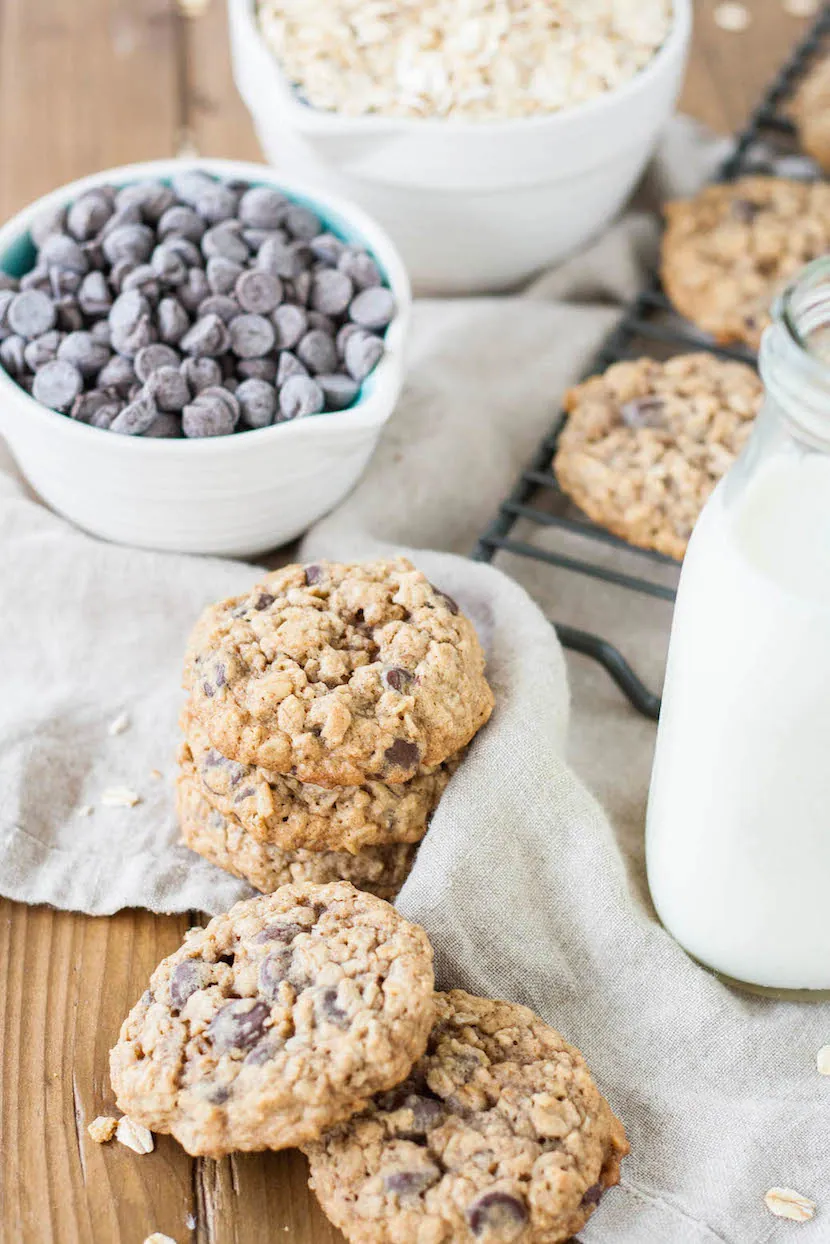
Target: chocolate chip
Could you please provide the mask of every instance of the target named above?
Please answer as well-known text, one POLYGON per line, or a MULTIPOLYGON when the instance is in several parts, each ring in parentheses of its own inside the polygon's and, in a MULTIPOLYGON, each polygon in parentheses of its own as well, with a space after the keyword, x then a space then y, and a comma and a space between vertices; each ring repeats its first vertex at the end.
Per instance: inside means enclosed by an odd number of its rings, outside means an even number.
POLYGON ((403 1200, 417 1197, 428 1188, 435 1184, 441 1178, 440 1168, 431 1163, 417 1169, 392 1172, 383 1176, 382 1182, 385 1191, 403 1200))
POLYGON ((120 212, 132 208, 137 208, 143 218, 152 224, 157 224, 164 213, 175 201, 175 194, 170 187, 156 179, 146 179, 139 182, 127 185, 118 190, 115 196, 115 207, 120 212))
POLYGON ((359 385, 348 376, 338 373, 317 375, 315 379, 324 393, 326 410, 337 411, 346 409, 354 403, 359 391, 359 385))
POLYGON ((275 310, 280 303, 283 295, 282 284, 279 277, 265 270, 248 269, 241 272, 234 287, 235 296, 242 310, 251 314, 266 315, 275 310))
POLYGON ((85 378, 95 377, 111 358, 111 351, 107 345, 96 340, 91 333, 83 331, 70 332, 62 339, 56 357, 76 366, 85 378))
POLYGON ((138 290, 131 290, 120 295, 115 301, 109 311, 108 320, 112 332, 125 333, 132 331, 143 317, 150 313, 150 304, 147 298, 138 290))
POLYGON ((64 335, 56 330, 51 330, 27 343, 24 350, 24 361, 31 371, 36 371, 47 363, 53 361, 57 356, 58 349, 64 335))
POLYGON ((734 217, 742 223, 751 223, 761 211, 761 206, 747 199, 742 198, 734 199, 731 205, 731 210, 734 217))
MULTIPOLYGON (((66 412, 83 388, 83 377, 78 368, 66 361, 55 359, 39 369, 35 376, 32 388, 32 394, 39 402, 53 409, 66 412)), ((9 344, 7 340, 0 345, 0 351, 9 344)))
POLYGON ((6 314, 6 320, 9 328, 15 333, 29 340, 39 336, 53 328, 56 320, 56 313, 52 302, 47 294, 37 289, 28 289, 14 295, 9 304, 6 314))
POLYGON ((139 397, 124 408, 110 426, 110 431, 126 435, 141 435, 150 428, 158 414, 155 404, 149 396, 142 393, 139 397))
POLYGON ((181 438, 183 434, 180 419, 173 413, 160 413, 144 434, 144 438, 166 439, 181 438))
POLYGON ((92 190, 83 195, 70 206, 67 213, 66 224, 69 233, 79 242, 89 241, 101 230, 113 214, 113 205, 109 198, 98 190, 92 190))
POLYGON ((318 1022, 328 1022, 341 1029, 346 1029, 351 1025, 348 1014, 338 1001, 337 989, 333 987, 325 987, 314 996, 314 1007, 318 1022))
POLYGON ((194 313, 200 304, 212 292, 209 285, 205 271, 201 268, 193 267, 188 272, 186 281, 176 289, 177 297, 187 311, 194 313))
POLYGON ((400 738, 395 740, 391 746, 384 752, 385 760, 389 766, 406 770, 414 770, 420 761, 420 751, 416 744, 400 738))
POLYGON ((238 213, 239 219, 249 226, 259 229, 276 229, 280 223, 288 202, 282 194, 269 187, 252 187, 243 194, 239 202, 238 213))
POLYGON ((323 411, 325 404, 325 398, 322 390, 316 382, 307 376, 295 375, 289 377, 282 386, 279 393, 279 407, 282 418, 286 420, 313 415, 323 411))
POLYGON ((236 372, 241 381, 248 379, 255 379, 262 380, 271 385, 275 384, 277 375, 277 363, 272 357, 257 359, 241 360, 237 363, 236 372))
POLYGON ((247 999, 232 1001, 223 1007, 214 1017, 207 1028, 206 1033, 219 1054, 236 1050, 245 1051, 257 1044, 264 1032, 266 1022, 270 1014, 270 1008, 266 1003, 247 999))
POLYGON ((297 935, 304 932, 308 932, 307 928, 299 924, 291 922, 275 923, 267 926, 258 933, 254 940, 258 943, 277 941, 288 944, 292 942, 297 935))
POLYGON ((182 414, 182 425, 185 436, 189 438, 229 435, 234 431, 235 420, 231 409, 223 399, 215 396, 205 396, 201 392, 194 402, 184 407, 182 414))
POLYGON ((245 359, 265 356, 275 345, 275 330, 270 320, 261 315, 251 314, 238 315, 230 324, 228 330, 231 350, 240 358, 245 359))
POLYGON ((665 403, 661 398, 652 396, 645 396, 622 403, 619 408, 622 421, 630 428, 660 427, 664 425, 665 403))
POLYGON ((196 321, 196 322, 181 339, 180 346, 184 352, 195 357, 215 357, 225 352, 229 344, 228 328, 216 314, 210 314, 196 321))
POLYGON ((136 355, 134 361, 134 368, 139 381, 146 382, 152 373, 161 368, 173 368, 178 369, 181 361, 177 352, 170 346, 158 343, 154 343, 141 349, 136 355))
POLYGON ((263 242, 258 250, 256 258, 256 267, 284 280, 293 280, 299 277, 304 271, 304 256, 302 251, 286 242, 278 235, 263 242))
POLYGON ((297 347, 297 356, 304 365, 313 373, 327 374, 336 370, 337 360, 335 343, 331 336, 319 329, 312 329, 304 335, 297 347))
POLYGON ((206 984, 210 975, 208 967, 203 961, 190 959, 184 961, 176 966, 171 974, 169 987, 171 1006, 177 1010, 181 1010, 191 996, 206 984))
POLYGON ((584 1194, 581 1201, 582 1205, 598 1205, 605 1190, 602 1184, 597 1183, 588 1188, 584 1194))
POLYGON ((325 231, 309 241, 309 248, 316 259, 325 264, 332 267, 338 266, 338 262, 345 250, 345 244, 333 234, 325 231))
POLYGON ((150 258, 155 242, 155 236, 152 229, 142 224, 124 224, 107 232, 102 241, 102 248, 105 256, 112 265, 121 260, 128 260, 137 264, 146 262, 150 258))
POLYGON ((258 974, 258 990, 267 999, 272 1002, 276 1002, 280 985, 287 980, 292 960, 292 952, 289 947, 285 947, 280 950, 276 950, 268 954, 261 962, 258 974))
POLYGON ((313 275, 310 296, 310 304, 314 310, 329 316, 340 316, 348 308, 354 292, 351 280, 344 272, 333 268, 324 268, 313 275))
POLYGON ((377 337, 365 331, 359 329, 345 339, 344 352, 344 358, 347 371, 356 382, 362 383, 378 363, 384 352, 383 342, 377 337))
POLYGON ((405 1133, 399 1133, 408 1137, 424 1135, 444 1117, 444 1110, 440 1101, 416 1094, 409 1094, 398 1108, 410 1111, 412 1115, 412 1120, 405 1133))
POLYGON ((147 379, 145 386, 147 394, 154 402, 160 412, 179 413, 190 400, 190 391, 186 379, 177 367, 163 366, 151 372, 147 379))
POLYGON ((381 286, 372 286, 359 292, 350 304, 349 311, 350 319, 361 327, 372 330, 380 330, 386 328, 393 318, 396 310, 394 295, 388 288, 381 286))
POLYGON ((325 571, 322 566, 315 564, 311 564, 304 567, 304 573, 306 585, 311 586, 315 585, 323 581, 325 577, 325 571))
POLYGON ((227 324, 241 313, 241 309, 235 298, 226 294, 212 294, 201 302, 197 310, 200 318, 210 314, 216 314, 227 324))
POLYGON ((240 277, 244 274, 245 270, 241 264, 221 256, 214 256, 208 260, 206 267, 207 280, 211 290, 216 295, 228 295, 232 293, 240 277))
POLYGON ((408 694, 414 681, 414 675, 409 671, 403 668, 397 667, 392 667, 384 671, 382 675, 382 681, 389 688, 397 692, 404 694, 408 694))
POLYGON ((346 247, 338 259, 338 268, 350 278, 356 288, 360 290, 375 286, 379 286, 382 282, 381 274, 377 265, 370 255, 358 248, 346 247))
POLYGON ((308 371, 290 350, 283 350, 280 354, 276 377, 276 385, 280 389, 291 376, 308 376, 308 371))
POLYGON ((173 175, 171 182, 174 193, 179 199, 192 206, 197 202, 201 194, 213 184, 213 180, 210 175, 199 170, 187 170, 173 175))
POLYGON ((206 223, 192 208, 178 204, 170 207, 165 211, 158 223, 157 234, 161 240, 172 236, 184 238, 194 243, 199 243, 207 229, 206 223))
POLYGON ((106 315, 112 304, 112 296, 106 278, 102 272, 96 270, 87 274, 83 279, 78 291, 78 303, 84 314, 91 317, 106 315))
POLYGON ((199 216, 211 224, 216 224, 234 217, 237 210, 237 195, 228 186, 218 182, 212 181, 209 185, 205 186, 194 202, 194 207, 199 216))
POLYGON ((102 369, 97 378, 98 385, 102 388, 115 390, 125 397, 132 386, 137 381, 133 365, 131 360, 115 354, 102 369))
POLYGON ((515 1196, 502 1191, 491 1191, 480 1196, 467 1207, 467 1217, 471 1231, 477 1236, 486 1233, 497 1233, 500 1240, 510 1240, 519 1234, 527 1220, 528 1214, 525 1204, 515 1196))
POLYGON ((249 251, 247 245, 241 237, 236 222, 226 221, 209 228, 202 238, 201 244, 202 252, 206 259, 221 257, 239 264, 245 264, 249 257, 249 251))
POLYGON ((67 268, 84 275, 87 271, 89 266, 87 258, 78 243, 73 239, 64 234, 54 233, 48 236, 40 247, 38 258, 39 263, 48 267, 67 268))
POLYGON ((219 385, 222 379, 222 371, 215 359, 206 357, 184 359, 180 370, 192 391, 197 394, 206 388, 219 385))
POLYGON ((310 240, 323 231, 322 223, 314 213, 301 205, 289 204, 283 213, 281 222, 296 239, 306 241, 310 240))
POLYGON ((451 614, 456 615, 460 612, 458 604, 451 596, 437 588, 433 588, 434 593, 444 604, 451 614))

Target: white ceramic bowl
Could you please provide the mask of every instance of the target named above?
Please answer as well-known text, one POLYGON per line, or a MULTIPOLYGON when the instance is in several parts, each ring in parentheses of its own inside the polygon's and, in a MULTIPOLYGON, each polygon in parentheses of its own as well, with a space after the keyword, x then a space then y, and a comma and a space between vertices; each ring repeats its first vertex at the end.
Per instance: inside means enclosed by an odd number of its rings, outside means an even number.
POLYGON ((325 192, 336 192, 360 204, 387 229, 403 256, 416 292, 449 294, 493 291, 513 286, 572 253, 607 226, 632 191, 673 109, 684 71, 691 28, 691 0, 674 0, 674 20, 668 39, 644 70, 618 90, 557 114, 500 122, 341 116, 307 107, 297 99, 256 25, 254 0, 228 0, 234 73, 237 86, 252 115, 267 160, 325 192))
POLYGON ((143 178, 165 178, 190 167, 222 177, 272 185, 311 207, 338 235, 366 246, 376 258, 397 300, 397 313, 386 334, 386 353, 363 386, 358 402, 346 411, 309 417, 228 436, 189 440, 147 439, 116 434, 76 422, 37 403, 0 368, 0 430, 29 483, 52 508, 94 534, 117 542, 156 549, 223 555, 253 556, 293 539, 345 497, 363 471, 397 399, 403 376, 403 351, 411 304, 410 286, 402 262, 386 234, 359 209, 329 196, 322 197, 258 164, 203 159, 159 161, 114 168, 70 184, 33 203, 0 228, 0 267, 17 275, 28 266, 30 224, 44 209, 70 202, 97 184, 121 185, 143 178))

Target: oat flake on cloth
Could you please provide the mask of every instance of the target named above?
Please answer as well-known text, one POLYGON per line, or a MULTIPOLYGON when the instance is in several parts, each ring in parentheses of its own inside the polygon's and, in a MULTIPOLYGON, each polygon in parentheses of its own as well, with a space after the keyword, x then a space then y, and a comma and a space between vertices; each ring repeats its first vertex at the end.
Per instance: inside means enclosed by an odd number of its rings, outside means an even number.
MULTIPOLYGON (((642 823, 655 727, 634 713, 601 669, 579 656, 565 660, 545 615, 512 578, 453 554, 465 553, 550 420, 562 388, 578 374, 653 256, 655 223, 634 212, 591 248, 520 296, 417 304, 407 389, 368 472, 350 498, 306 537, 300 557, 362 557, 405 546, 444 550, 410 555, 472 615, 487 650, 498 709, 449 786, 397 905, 425 925, 435 945, 440 984, 526 1002, 580 1047, 629 1133, 633 1152, 623 1166, 623 1182, 580 1236, 588 1244, 770 1244, 795 1238, 807 1244, 830 1240, 830 1082, 815 1071, 815 1052, 830 1039, 830 1008, 759 1001, 730 991, 693 964, 654 921, 642 866, 642 823), (790 1186, 819 1203, 815 1220, 797 1226, 770 1216, 761 1198, 772 1185, 790 1186)), ((177 845, 171 791, 182 648, 190 625, 206 602, 247 588, 253 569, 245 564, 123 549, 88 538, 34 501, 5 459, 0 465, 0 631, 3 646, 4 692, 0 705, 0 892, 12 898, 102 915, 133 904, 159 911, 223 910, 250 890, 177 845), (105 788, 130 787, 143 798, 134 808, 101 806, 105 788), (128 729, 110 735, 109 726, 126 712, 128 729)), ((500 563, 528 587, 550 615, 607 634, 658 686, 668 630, 669 607, 583 578, 513 560, 500 563)), ((651 183, 660 190, 689 190, 712 155, 683 123, 674 124, 651 183)), ((606 554, 623 566, 629 553, 606 554)))

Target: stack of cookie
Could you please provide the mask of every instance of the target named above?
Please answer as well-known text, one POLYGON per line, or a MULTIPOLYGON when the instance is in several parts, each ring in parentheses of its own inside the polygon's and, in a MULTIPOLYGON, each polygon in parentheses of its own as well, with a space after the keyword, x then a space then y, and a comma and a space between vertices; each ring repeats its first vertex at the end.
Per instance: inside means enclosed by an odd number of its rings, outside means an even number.
POLYGON ((384 898, 392 898, 405 880, 431 816, 466 745, 489 717, 494 700, 484 675, 484 655, 472 624, 451 598, 437 589, 405 559, 358 564, 293 565, 265 576, 250 592, 207 608, 191 636, 185 666, 185 688, 190 694, 181 719, 184 741, 180 751, 177 802, 184 841, 190 848, 267 893, 290 881, 325 882, 342 879, 384 898))
POLYGON ((311 1184, 328 1216, 354 1244, 559 1244, 583 1229, 607 1188, 617 1183, 628 1145, 623 1126, 600 1093, 580 1053, 526 1007, 477 997, 459 990, 434 994, 432 948, 425 932, 376 897, 342 882, 321 886, 303 883, 243 902, 187 935, 183 946, 160 964, 123 1026, 110 1062, 118 1104, 133 1122, 176 1137, 190 1154, 218 1157, 235 1151, 303 1147, 311 1163, 311 1184))

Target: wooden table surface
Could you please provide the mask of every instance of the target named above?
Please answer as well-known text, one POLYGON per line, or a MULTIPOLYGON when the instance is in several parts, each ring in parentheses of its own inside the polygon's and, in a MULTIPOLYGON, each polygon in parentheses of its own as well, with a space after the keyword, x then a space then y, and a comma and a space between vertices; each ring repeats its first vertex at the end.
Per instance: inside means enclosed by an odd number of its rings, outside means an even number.
MULTIPOLYGON (((191 1159, 168 1137, 159 1137, 154 1154, 140 1157, 115 1142, 101 1147, 90 1140, 85 1127, 97 1115, 114 1111, 106 1060, 124 1014, 139 996, 154 965, 178 945, 189 920, 128 910, 110 919, 92 918, 0 901, 0 1241, 4 1244, 140 1244, 154 1230, 193 1244, 330 1244, 343 1238, 324 1219, 307 1188, 304 1160, 296 1153, 235 1156, 219 1162, 191 1159)), ((230 75, 223 2, 208 0, 0 0, 0 220, 52 187, 103 167, 195 150, 206 155, 256 159, 259 149, 230 75)), ((714 22, 715 0, 698 0, 694 49, 683 99, 684 108, 723 132, 737 127, 806 23, 785 13, 780 0, 747 0, 752 22, 743 33, 726 33, 714 22)))

